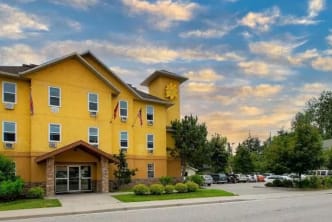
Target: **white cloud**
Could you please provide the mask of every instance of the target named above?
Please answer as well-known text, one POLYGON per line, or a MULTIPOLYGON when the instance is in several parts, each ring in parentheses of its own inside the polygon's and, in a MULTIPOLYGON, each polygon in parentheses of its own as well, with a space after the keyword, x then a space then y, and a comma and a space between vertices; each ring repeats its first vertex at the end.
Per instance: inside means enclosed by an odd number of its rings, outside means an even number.
POLYGON ((314 25, 320 22, 321 21, 316 20, 311 17, 306 17, 308 16, 303 17, 287 16, 283 16, 281 19, 280 24, 283 25, 314 25))
POLYGON ((218 80, 220 80, 224 78, 223 75, 219 74, 216 73, 213 69, 207 68, 208 69, 204 69, 197 71, 191 71, 185 74, 185 76, 189 78, 190 81, 197 81, 210 82, 214 82, 218 80))
POLYGON ((240 112, 246 115, 253 116, 259 115, 263 113, 263 111, 257 107, 251 106, 250 106, 244 105, 246 106, 242 106, 239 108, 240 112))
POLYGON ((269 69, 268 64, 264 63, 265 62, 253 61, 248 61, 246 62, 242 62, 238 63, 238 66, 247 74, 261 76, 265 76, 269 74, 269 69))
POLYGON ((235 28, 238 26, 236 25, 229 25, 223 24, 225 25, 212 25, 215 26, 219 26, 217 27, 212 27, 214 28, 192 30, 187 32, 184 32, 180 33, 180 37, 185 38, 195 37, 196 38, 220 38, 226 35, 230 32, 235 28))
POLYGON ((289 55, 287 58, 290 63, 294 65, 300 65, 305 62, 314 58, 318 57, 319 55, 317 49, 311 49, 304 51, 304 52, 293 55, 289 55))
POLYGON ((331 34, 327 36, 326 39, 329 45, 332 46, 332 34, 331 34))
POLYGON ((244 26, 246 26, 250 28, 259 30, 260 31, 267 31, 269 30, 271 25, 275 23, 277 19, 280 15, 280 11, 278 7, 274 7, 272 8, 267 10, 261 13, 258 13, 250 12, 244 17, 240 20, 240 24, 244 26))
POLYGON ((239 95, 246 97, 252 96, 263 97, 268 97, 274 95, 278 93, 282 90, 283 86, 279 85, 261 84, 260 85, 254 86, 244 86, 240 88, 239 95))
POLYGON ((44 31, 48 31, 49 29, 46 23, 44 23, 42 19, 37 16, 33 14, 28 14, 24 12, 17 8, 12 7, 6 4, 0 4, 0 38, 17 39, 25 38, 28 36, 37 32, 44 31))
POLYGON ((258 42, 254 42, 249 44, 249 48, 252 53, 258 54, 265 55, 272 58, 278 58, 287 56, 291 54, 295 48, 299 47, 305 43, 305 41, 301 42, 292 43, 287 43, 279 41, 260 41, 258 42))
POLYGON ((151 24, 155 25, 158 28, 162 30, 169 28, 174 22, 188 21, 191 20, 194 15, 194 11, 199 8, 198 4, 191 2, 184 2, 176 0, 157 0, 156 2, 152 3, 148 1, 144 0, 122 0, 123 3, 130 8, 133 13, 142 14, 148 14, 151 18, 151 24))
POLYGON ((308 16, 311 17, 316 17, 319 13, 319 12, 323 10, 325 6, 325 1, 323 0, 309 0, 308 5, 308 16))
POLYGON ((1 65, 16 65, 29 64, 33 63, 34 64, 38 64, 45 60, 45 57, 35 51, 30 47, 26 45, 18 44, 11 47, 0 47, 0 57, 1 65))
POLYGON ((94 6, 99 3, 99 0, 51 0, 50 2, 52 3, 59 4, 67 6, 67 5, 73 8, 79 9, 82 10, 86 10, 91 7, 94 6))
POLYGON ((76 21, 71 20, 67 20, 66 22, 69 27, 70 28, 76 31, 81 31, 82 29, 82 27, 80 23, 76 21))
POLYGON ((327 72, 332 71, 332 57, 318 57, 318 58, 312 61, 312 67, 317 70, 325 71, 327 72))

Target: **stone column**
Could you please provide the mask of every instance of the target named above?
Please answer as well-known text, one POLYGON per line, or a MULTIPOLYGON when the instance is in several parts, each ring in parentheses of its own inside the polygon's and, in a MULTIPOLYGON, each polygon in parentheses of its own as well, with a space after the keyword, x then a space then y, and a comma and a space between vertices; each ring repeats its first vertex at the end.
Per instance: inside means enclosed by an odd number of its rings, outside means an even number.
POLYGON ((53 157, 46 159, 46 196, 52 196, 54 195, 55 185, 55 180, 54 178, 55 174, 55 170, 54 161, 55 163, 54 157, 53 157))
POLYGON ((102 156, 100 160, 101 164, 101 192, 104 193, 109 192, 109 160, 102 156))

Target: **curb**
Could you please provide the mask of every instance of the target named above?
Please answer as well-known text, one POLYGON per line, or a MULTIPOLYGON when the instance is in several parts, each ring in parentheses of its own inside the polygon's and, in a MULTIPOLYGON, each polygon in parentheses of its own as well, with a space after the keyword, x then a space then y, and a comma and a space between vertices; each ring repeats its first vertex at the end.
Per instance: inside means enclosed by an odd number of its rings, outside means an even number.
POLYGON ((29 219, 34 218, 48 217, 61 216, 73 215, 86 214, 94 213, 115 212, 124 211, 139 210, 143 209, 160 208, 174 207, 185 206, 204 205, 208 204, 227 203, 232 202, 251 201, 255 199, 235 199, 233 200, 224 200, 204 201, 200 202, 182 203, 157 204, 153 205, 139 206, 135 206, 121 207, 106 209, 86 211, 66 212, 38 214, 32 215, 19 216, 7 217, 0 217, 0 221, 7 220, 29 219))

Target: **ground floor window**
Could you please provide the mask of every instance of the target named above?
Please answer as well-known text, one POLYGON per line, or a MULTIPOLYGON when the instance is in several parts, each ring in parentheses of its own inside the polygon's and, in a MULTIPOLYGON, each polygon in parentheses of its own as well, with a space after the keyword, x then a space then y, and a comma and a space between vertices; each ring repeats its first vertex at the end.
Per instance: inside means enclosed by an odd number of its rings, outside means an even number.
POLYGON ((154 168, 154 164, 152 163, 148 163, 147 166, 147 172, 148 178, 154 178, 155 174, 154 176, 155 173, 154 168))
POLYGON ((66 166, 56 166, 55 179, 55 192, 57 193, 74 192, 87 191, 91 191, 92 189, 91 166, 85 165, 68 165, 66 166))

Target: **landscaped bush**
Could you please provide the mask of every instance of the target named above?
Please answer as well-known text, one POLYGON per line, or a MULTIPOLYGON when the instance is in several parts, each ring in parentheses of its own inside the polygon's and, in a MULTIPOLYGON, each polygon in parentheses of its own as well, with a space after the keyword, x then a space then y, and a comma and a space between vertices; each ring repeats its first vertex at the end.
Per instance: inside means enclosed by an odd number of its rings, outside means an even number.
POLYGON ((165 188, 165 193, 168 194, 172 194, 174 191, 175 187, 172 185, 166 185, 165 188))
POLYGON ((296 186, 300 188, 314 188, 312 189, 323 188, 324 186, 324 179, 316 176, 312 176, 305 178, 306 179, 300 181, 296 183, 296 186))
POLYGON ((16 179, 15 172, 15 166, 13 161, 2 155, 0 155, 0 184, 3 181, 14 180, 16 179))
POLYGON ((194 192, 198 190, 199 189, 199 185, 194 182, 190 181, 189 180, 186 184, 188 189, 188 192, 194 192))
POLYGON ((163 194, 164 190, 164 186, 161 184, 152 184, 150 187, 150 193, 154 195, 159 195, 163 194))
POLYGON ((268 182, 264 185, 268 187, 273 187, 274 186, 273 183, 269 182, 268 182))
POLYGON ((168 176, 163 176, 162 178, 161 176, 159 180, 161 184, 165 186, 171 184, 173 184, 173 178, 168 176))
POLYGON ((182 183, 177 183, 175 186, 175 190, 179 193, 184 193, 188 192, 188 186, 186 184, 182 183))
POLYGON ((277 179, 275 179, 275 181, 274 179, 272 183, 274 187, 282 187, 283 184, 281 180, 277 179))
POLYGON ((42 199, 44 198, 45 192, 43 188, 39 187, 33 187, 29 189, 26 195, 27 198, 38 199, 42 199))
POLYGON ((7 201, 15 200, 16 199, 22 195, 22 194, 24 183, 22 179, 18 178, 18 179, 12 181, 10 180, 6 180, 1 182, 0 185, 0 200, 7 201))
POLYGON ((200 175, 196 175, 198 174, 194 175, 193 175, 188 178, 189 180, 190 181, 191 181, 199 185, 199 186, 203 186, 204 180, 204 178, 200 175))
POLYGON ((134 186, 133 189, 134 193, 137 195, 145 195, 149 194, 150 190, 149 187, 148 187, 144 184, 138 184, 134 186))
POLYGON ((292 180, 283 180, 282 183, 282 187, 288 187, 289 188, 294 187, 294 184, 292 180))

